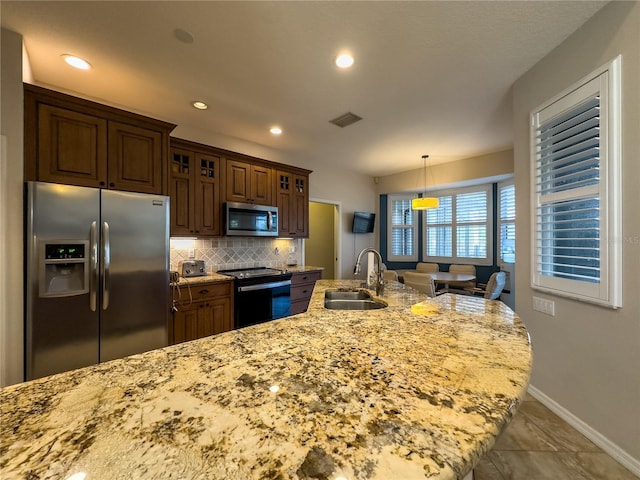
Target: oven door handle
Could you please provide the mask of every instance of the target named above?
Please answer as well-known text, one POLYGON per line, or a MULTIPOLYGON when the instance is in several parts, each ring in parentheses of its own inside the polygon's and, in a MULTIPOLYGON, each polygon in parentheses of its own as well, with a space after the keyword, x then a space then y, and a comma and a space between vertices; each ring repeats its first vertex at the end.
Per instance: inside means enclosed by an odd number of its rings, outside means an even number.
POLYGON ((291 285, 291 280, 284 280, 286 281, 281 281, 266 283, 259 284, 246 286, 238 286, 238 292, 244 292, 270 289, 285 286, 291 285))

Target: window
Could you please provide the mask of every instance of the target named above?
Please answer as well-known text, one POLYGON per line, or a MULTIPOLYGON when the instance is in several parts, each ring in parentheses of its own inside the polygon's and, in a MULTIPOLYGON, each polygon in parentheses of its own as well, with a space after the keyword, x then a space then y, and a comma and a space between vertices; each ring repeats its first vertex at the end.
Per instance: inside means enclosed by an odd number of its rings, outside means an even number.
POLYGON ((499 262, 503 264, 508 263, 515 263, 515 221, 516 217, 515 198, 515 187, 512 181, 498 184, 498 202, 499 244, 499 262))
POLYGON ((388 243, 389 247, 387 256, 389 261, 418 261, 417 248, 417 215, 411 208, 411 200, 416 197, 413 195, 389 195, 388 200, 389 204, 388 213, 388 243))
POLYGON ((531 119, 533 182, 533 249, 532 286, 545 291, 614 307, 621 306, 621 262, 619 241, 621 237, 620 214, 620 182, 619 57, 534 111, 531 119))
POLYGON ((492 216, 492 206, 491 184, 467 189, 431 194, 438 197, 440 204, 437 209, 429 209, 424 212, 425 227, 424 258, 430 261, 450 263, 492 264, 491 220, 492 216))

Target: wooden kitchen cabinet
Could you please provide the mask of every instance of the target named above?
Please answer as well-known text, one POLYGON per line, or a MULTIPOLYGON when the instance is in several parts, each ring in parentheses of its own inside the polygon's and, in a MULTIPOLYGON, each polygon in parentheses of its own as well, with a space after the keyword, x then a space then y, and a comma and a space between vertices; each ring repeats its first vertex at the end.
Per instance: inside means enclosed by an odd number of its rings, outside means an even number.
POLYGON ((231 202, 252 203, 271 206, 273 201, 272 193, 273 185, 272 181, 273 175, 273 169, 264 165, 231 158, 226 158, 226 200, 231 202))
POLYGON ((309 193, 308 188, 309 172, 301 170, 288 170, 280 169, 276 171, 276 182, 277 202, 279 218, 279 236, 288 237, 301 237, 306 238, 309 234, 309 193))
POLYGON ((291 285, 291 314, 293 315, 304 312, 307 310, 309 303, 316 281, 321 279, 322 275, 322 271, 318 270, 316 271, 296 272, 292 274, 291 285))
MULTIPOLYGON (((185 300, 176 302, 177 311, 173 312, 169 330, 169 344, 175 344, 229 331, 234 328, 233 319, 233 281, 228 282, 190 285, 192 301, 185 300)), ((181 286, 183 293, 182 298, 185 298, 184 292, 188 290, 186 286, 181 286)))
POLYGON ((91 187, 157 194, 166 194, 168 181, 167 163, 169 134, 175 125, 32 85, 24 84, 25 128, 25 179, 91 187))
POLYGON ((171 138, 170 167, 170 180, 169 193, 171 200, 171 206, 170 223, 171 235, 222 236, 221 206, 221 192, 222 186, 221 177, 222 159, 213 148, 181 139, 171 138))

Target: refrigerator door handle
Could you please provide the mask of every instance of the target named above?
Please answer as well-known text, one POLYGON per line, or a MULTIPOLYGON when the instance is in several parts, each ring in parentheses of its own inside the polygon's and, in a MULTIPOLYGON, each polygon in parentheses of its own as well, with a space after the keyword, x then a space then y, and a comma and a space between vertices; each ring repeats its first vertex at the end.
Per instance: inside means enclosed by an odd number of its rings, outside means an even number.
POLYGON ((102 248, 103 252, 102 273, 102 309, 107 310, 109 303, 109 287, 110 253, 110 248, 109 225, 107 222, 103 222, 102 227, 102 248))
POLYGON ((97 221, 92 221, 90 229, 90 261, 89 288, 90 310, 95 312, 97 308, 97 290, 99 282, 98 259, 98 246, 97 225, 97 221))

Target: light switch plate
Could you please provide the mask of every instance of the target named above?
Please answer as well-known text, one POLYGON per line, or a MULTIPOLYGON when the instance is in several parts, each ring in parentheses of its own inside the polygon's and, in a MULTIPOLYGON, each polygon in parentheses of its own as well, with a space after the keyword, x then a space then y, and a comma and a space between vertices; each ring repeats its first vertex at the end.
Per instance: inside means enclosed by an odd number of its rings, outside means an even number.
POLYGON ((551 316, 555 316, 555 302, 551 300, 544 299, 539 297, 533 296, 533 309, 551 316))

